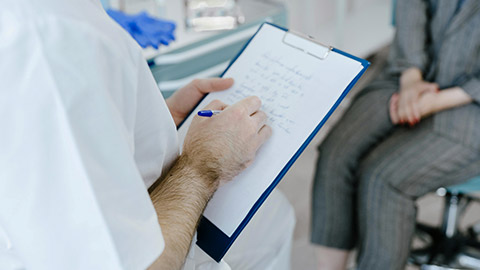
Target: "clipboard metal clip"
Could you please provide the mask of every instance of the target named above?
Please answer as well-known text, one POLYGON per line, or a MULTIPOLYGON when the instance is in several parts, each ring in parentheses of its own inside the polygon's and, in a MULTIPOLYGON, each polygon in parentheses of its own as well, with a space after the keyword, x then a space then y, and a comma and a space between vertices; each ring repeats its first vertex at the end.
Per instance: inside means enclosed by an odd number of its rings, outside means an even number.
POLYGON ((292 47, 321 60, 325 60, 328 56, 331 51, 332 51, 333 47, 325 45, 315 40, 313 37, 296 32, 290 30, 285 33, 282 42, 292 47))

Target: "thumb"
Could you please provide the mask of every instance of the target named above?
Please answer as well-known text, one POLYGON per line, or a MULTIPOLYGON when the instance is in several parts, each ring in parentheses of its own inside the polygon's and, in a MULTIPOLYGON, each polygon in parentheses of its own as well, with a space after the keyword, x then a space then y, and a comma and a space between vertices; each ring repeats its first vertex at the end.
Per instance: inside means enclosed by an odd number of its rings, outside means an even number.
POLYGON ((211 92, 219 91, 224 90, 230 88, 233 84, 234 82, 232 78, 226 78, 228 79, 220 78, 212 78, 208 79, 200 79, 193 81, 193 85, 200 93, 205 94, 211 92))
POLYGON ((389 112, 390 118, 392 123, 396 125, 399 121, 398 112, 398 101, 399 97, 397 93, 394 93, 391 98, 389 104, 389 112))

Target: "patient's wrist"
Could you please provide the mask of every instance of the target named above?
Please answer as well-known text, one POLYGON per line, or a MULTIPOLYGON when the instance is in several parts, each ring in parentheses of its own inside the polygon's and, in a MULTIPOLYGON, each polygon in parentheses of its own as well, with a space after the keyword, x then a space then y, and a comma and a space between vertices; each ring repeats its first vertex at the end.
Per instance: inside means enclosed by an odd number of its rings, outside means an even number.
POLYGON ((417 67, 412 67, 402 72, 402 74, 400 78, 400 84, 401 88, 408 86, 414 83, 423 81, 423 77, 421 72, 420 69, 416 68, 417 67))
POLYGON ((445 89, 441 91, 436 95, 435 106, 435 112, 453 108, 461 106, 472 102, 472 98, 460 87, 453 87, 451 88, 445 89))

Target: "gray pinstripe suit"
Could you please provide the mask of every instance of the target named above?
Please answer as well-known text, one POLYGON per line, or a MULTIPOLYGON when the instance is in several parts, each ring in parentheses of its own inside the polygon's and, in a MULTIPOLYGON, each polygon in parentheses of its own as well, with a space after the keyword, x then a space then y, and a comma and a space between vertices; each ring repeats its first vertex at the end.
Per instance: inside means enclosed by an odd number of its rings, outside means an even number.
POLYGON ((342 249, 359 248, 358 269, 402 269, 405 265, 413 232, 416 212, 415 199, 439 187, 463 182, 480 173, 480 0, 466 0, 458 12, 456 0, 398 0, 396 12, 397 22, 397 32, 390 52, 388 67, 379 78, 361 92, 343 117, 319 147, 319 155, 313 190, 312 215, 312 243, 342 249), (414 128, 392 126, 388 114, 388 101, 392 94, 398 90, 398 78, 402 71, 413 66, 421 69, 427 81, 437 82, 441 89, 459 85, 474 99, 474 103, 438 113, 422 121, 414 128))

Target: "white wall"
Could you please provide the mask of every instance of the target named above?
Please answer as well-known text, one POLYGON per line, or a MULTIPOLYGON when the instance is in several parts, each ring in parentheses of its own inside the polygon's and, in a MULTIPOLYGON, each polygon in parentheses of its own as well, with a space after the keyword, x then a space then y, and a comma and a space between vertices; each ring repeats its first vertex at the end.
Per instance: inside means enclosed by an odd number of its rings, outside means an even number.
POLYGON ((392 11, 391 4, 391 0, 284 0, 288 8, 290 28, 314 36, 321 42, 343 49, 360 56, 365 56, 384 46, 390 42, 393 36, 394 30, 391 24, 392 11))

